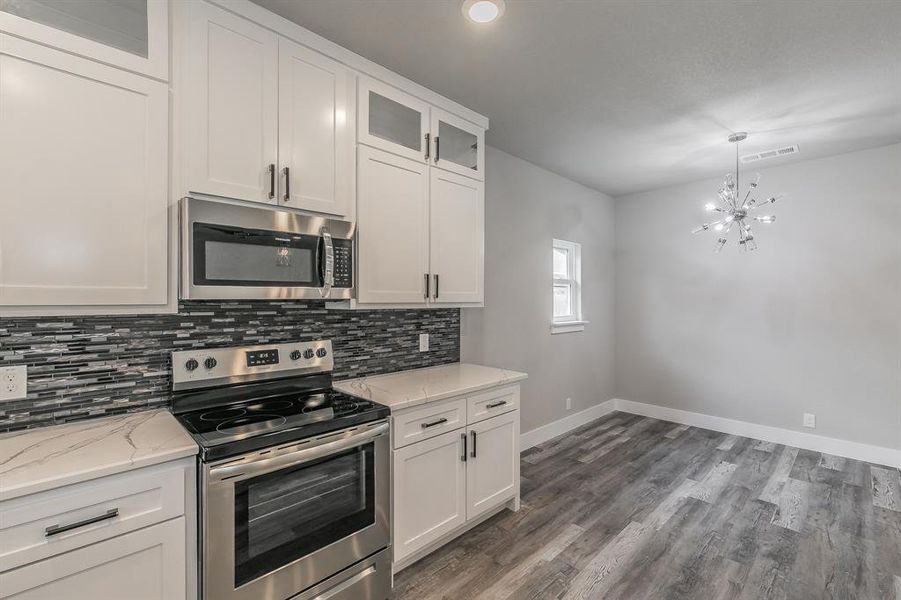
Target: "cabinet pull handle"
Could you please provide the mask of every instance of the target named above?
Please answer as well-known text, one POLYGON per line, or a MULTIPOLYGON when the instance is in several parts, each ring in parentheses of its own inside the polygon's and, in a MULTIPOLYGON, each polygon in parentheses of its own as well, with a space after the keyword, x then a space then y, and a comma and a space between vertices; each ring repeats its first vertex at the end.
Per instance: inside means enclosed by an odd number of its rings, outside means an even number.
POLYGON ((485 405, 487 409, 490 409, 505 405, 508 402, 505 400, 497 402, 496 402, 485 405))
POLYGON ((434 299, 438 301, 439 293, 439 275, 435 273, 434 278, 434 299))
POLYGON ((290 201, 290 174, 289 167, 285 167, 282 169, 285 179, 285 192, 283 198, 283 200, 287 202, 290 201))
POLYGON ((430 295, 430 276, 427 272, 425 275, 424 273, 425 284, 425 288, 424 297, 427 301, 430 295))
POLYGON ((118 507, 108 510, 104 514, 85 519, 77 522, 65 525, 54 525, 50 526, 45 529, 45 537, 49 537, 56 535, 78 528, 117 517, 119 513, 118 507))
POLYGON ((471 431, 472 441, 472 448, 471 457, 476 458, 477 456, 477 432, 475 431, 471 431))
POLYGON ((275 198, 276 194, 275 185, 275 174, 276 168, 275 164, 269 164, 268 169, 270 180, 270 190, 268 196, 271 199, 275 198))
POLYGON ((427 162, 430 158, 430 133, 426 133, 424 136, 425 142, 425 159, 427 162))
POLYGON ((439 136, 435 136, 434 138, 435 146, 435 152, 434 161, 436 164, 439 162, 440 150, 439 140, 439 136))
POLYGON ((424 430, 425 429, 435 426, 440 425, 447 422, 449 420, 446 418, 441 418, 437 420, 429 423, 422 423, 421 426, 424 430))
POLYGON ((460 433, 463 447, 461 458, 461 462, 467 462, 467 437, 465 433, 460 433))

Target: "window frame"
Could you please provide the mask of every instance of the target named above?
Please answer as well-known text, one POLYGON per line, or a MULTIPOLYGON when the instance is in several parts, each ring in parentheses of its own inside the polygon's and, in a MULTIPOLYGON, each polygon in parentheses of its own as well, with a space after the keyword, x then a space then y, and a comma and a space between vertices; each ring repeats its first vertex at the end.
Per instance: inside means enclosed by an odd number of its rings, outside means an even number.
POLYGON ((583 331, 587 321, 583 320, 582 307, 582 282, 581 273, 582 267, 581 244, 575 242, 553 238, 551 260, 552 280, 552 309, 551 332, 555 334, 583 331), (570 288, 571 314, 560 316, 554 315, 553 294, 555 287, 564 285, 570 288), (567 270, 566 277, 558 277, 554 270, 553 261, 556 250, 564 250, 567 254, 567 270))

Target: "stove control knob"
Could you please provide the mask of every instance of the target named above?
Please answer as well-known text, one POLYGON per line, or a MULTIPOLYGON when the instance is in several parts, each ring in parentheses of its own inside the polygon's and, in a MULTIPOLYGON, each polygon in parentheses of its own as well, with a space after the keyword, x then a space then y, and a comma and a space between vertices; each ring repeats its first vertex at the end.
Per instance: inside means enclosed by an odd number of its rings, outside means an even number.
POLYGON ((196 359, 191 358, 186 361, 184 366, 186 370, 190 372, 195 370, 198 368, 199 364, 196 359))
POLYGON ((308 349, 304 351, 303 355, 305 359, 312 359, 314 356, 314 352, 312 349, 308 349))
POLYGON ((302 356, 301 352, 298 350, 293 350, 290 354, 290 359, 295 361, 300 359, 302 356))
POLYGON ((327 354, 327 352, 325 348, 320 348, 316 351, 316 355, 320 358, 324 358, 327 354))
POLYGON ((209 357, 204 360, 204 365, 206 369, 213 369, 217 364, 217 363, 216 359, 212 357, 209 357))

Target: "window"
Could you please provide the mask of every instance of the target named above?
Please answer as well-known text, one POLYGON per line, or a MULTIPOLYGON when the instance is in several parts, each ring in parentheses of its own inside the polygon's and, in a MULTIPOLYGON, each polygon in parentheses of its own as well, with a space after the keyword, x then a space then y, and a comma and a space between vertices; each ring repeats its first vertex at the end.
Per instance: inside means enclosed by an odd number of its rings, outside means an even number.
POLYGON ((553 244, 553 308, 552 333, 562 333, 582 331, 586 322, 582 319, 581 302, 581 246, 577 243, 554 239, 553 244))

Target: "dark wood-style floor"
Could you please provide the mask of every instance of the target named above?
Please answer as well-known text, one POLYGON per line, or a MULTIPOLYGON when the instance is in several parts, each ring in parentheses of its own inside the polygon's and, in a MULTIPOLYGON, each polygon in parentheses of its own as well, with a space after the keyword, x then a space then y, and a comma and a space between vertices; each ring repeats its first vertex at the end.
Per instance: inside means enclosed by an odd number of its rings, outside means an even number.
POLYGON ((399 574, 396 579, 397 600, 502 598, 659 599, 889 599, 901 597, 901 479, 896 469, 622 413, 615 413, 524 453, 522 460, 522 511, 504 511, 399 574))

